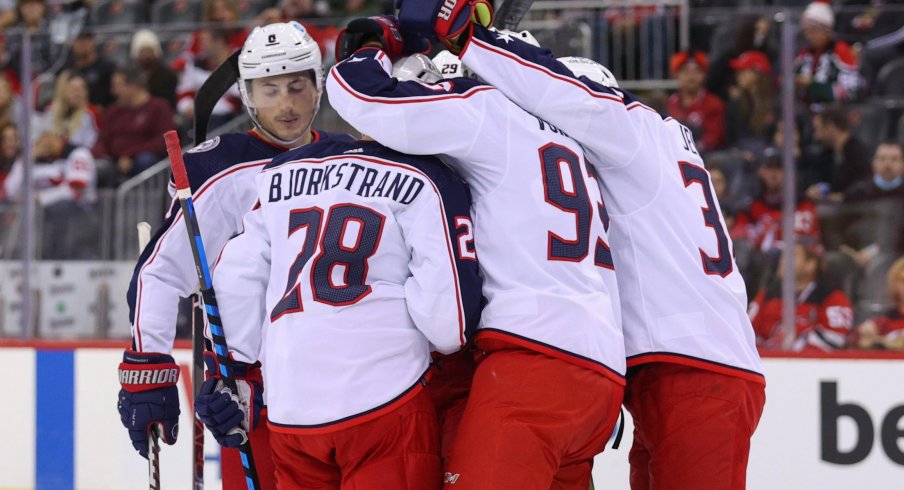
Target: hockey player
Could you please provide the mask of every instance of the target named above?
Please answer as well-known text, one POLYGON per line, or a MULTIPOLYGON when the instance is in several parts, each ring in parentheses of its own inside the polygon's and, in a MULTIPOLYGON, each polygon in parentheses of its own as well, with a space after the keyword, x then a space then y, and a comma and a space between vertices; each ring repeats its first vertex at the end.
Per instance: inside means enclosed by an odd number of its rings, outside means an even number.
POLYGON ((327 84, 331 102, 345 120, 388 147, 411 154, 438 154, 469 183, 473 193, 474 238, 484 280, 484 294, 488 301, 476 334, 477 349, 481 357, 444 479, 454 489, 509 489, 588 488, 593 455, 600 453, 616 421, 623 390, 624 354, 614 277, 601 213, 599 192, 578 145, 556 128, 524 112, 491 86, 464 77, 433 84, 392 79, 389 60, 398 56, 402 43, 393 19, 382 17, 353 20, 340 37, 339 63, 331 71, 327 84))
MULTIPOLYGON (((240 369, 248 369, 263 356, 274 461, 279 489, 429 490, 441 488, 440 433, 436 413, 427 390, 431 349, 447 355, 465 346, 480 314, 481 282, 471 239, 470 201, 465 183, 435 157, 402 155, 371 140, 351 142, 320 141, 276 157, 257 178, 258 203, 244 218, 244 231, 225 246, 213 278, 231 357, 240 369)), ((214 433, 229 434, 243 417, 250 417, 255 410, 243 396, 241 409, 217 379, 207 380, 195 406, 214 433)), ((234 446, 242 441, 240 434, 226 435, 220 442, 234 446)), ((251 426, 247 420, 238 430, 251 426)))
MULTIPOLYGON (((671 118, 665 119, 602 75, 579 78, 547 50, 520 41, 513 33, 493 31, 472 23, 453 33, 444 19, 435 20, 436 36, 462 51, 461 58, 466 66, 526 110, 558 126, 581 143, 598 172, 611 223, 612 251, 617 268, 629 370, 625 403, 635 421, 634 444, 630 453, 632 490, 666 487, 673 489, 744 489, 749 443, 763 410, 765 380, 750 321, 746 316, 746 288, 732 257, 731 243, 707 173, 689 130, 671 118)), ((419 6, 412 2, 401 9, 419 6)))
MULTIPOLYGON (((320 48, 297 22, 272 24, 256 29, 248 36, 239 59, 240 89, 245 106, 254 124, 254 129, 245 133, 226 134, 207 141, 188 151, 184 157, 205 242, 211 263, 229 238, 241 231, 241 218, 255 203, 254 177, 272 158, 288 149, 323 140, 351 140, 350 136, 321 133, 310 128, 319 105, 323 77, 320 48)), ((179 298, 189 296, 197 287, 197 278, 189 242, 183 228, 178 202, 174 201, 168 216, 140 257, 128 293, 132 331, 132 348, 125 352, 121 371, 159 371, 175 365, 171 354, 175 332, 179 298)), ((174 444, 179 411, 176 379, 157 385, 123 383, 119 398, 119 410, 134 447, 146 458, 149 425, 157 422, 163 426, 163 441, 174 444)), ((267 434, 265 426, 252 437, 263 488, 275 488, 272 463, 268 456, 267 434)), ((222 463, 224 488, 244 488, 244 478, 237 450, 224 450, 222 463)))

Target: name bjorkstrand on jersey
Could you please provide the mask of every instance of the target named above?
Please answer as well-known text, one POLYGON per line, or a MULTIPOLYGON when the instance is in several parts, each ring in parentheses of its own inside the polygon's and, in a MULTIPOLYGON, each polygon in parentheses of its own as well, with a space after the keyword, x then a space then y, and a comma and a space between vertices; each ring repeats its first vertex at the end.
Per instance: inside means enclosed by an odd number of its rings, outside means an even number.
POLYGON ((344 162, 337 164, 329 164, 322 168, 291 168, 277 172, 272 175, 269 190, 269 202, 275 202, 303 195, 316 195, 343 185, 346 190, 363 197, 379 197, 388 198, 405 205, 412 203, 423 189, 425 185, 423 180, 406 172, 387 169, 375 169, 356 163, 344 162))

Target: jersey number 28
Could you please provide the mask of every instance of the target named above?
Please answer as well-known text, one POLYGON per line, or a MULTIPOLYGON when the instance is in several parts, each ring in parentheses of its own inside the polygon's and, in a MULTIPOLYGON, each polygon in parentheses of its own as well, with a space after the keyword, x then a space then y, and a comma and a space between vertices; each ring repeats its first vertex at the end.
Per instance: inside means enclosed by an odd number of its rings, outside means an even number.
POLYGON ((319 246, 320 252, 313 260, 310 276, 312 294, 315 301, 335 306, 354 304, 372 291, 366 283, 368 260, 376 251, 382 234, 385 217, 374 210, 353 204, 338 204, 330 207, 323 219, 324 211, 319 207, 291 210, 288 231, 289 236, 303 229, 307 231, 302 248, 289 270, 288 281, 284 295, 269 314, 272 323, 283 315, 303 310, 298 277, 319 246), (333 283, 333 274, 337 267, 342 268, 342 281, 338 284, 333 283))

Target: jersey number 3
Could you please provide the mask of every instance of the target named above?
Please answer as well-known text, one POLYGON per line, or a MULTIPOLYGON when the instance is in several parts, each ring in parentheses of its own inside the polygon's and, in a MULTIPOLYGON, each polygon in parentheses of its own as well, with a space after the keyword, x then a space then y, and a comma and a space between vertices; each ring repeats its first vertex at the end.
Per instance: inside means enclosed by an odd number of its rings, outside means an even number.
POLYGON ((368 267, 367 261, 376 251, 382 234, 385 217, 371 209, 352 204, 336 204, 329 209, 325 221, 323 217, 324 211, 317 207, 290 211, 288 232, 289 236, 303 229, 307 231, 301 250, 290 268, 285 294, 269 314, 272 323, 285 314, 303 311, 298 278, 307 263, 319 247, 320 252, 313 260, 310 276, 311 290, 315 301, 335 306, 342 306, 355 303, 371 292, 371 288, 366 282, 368 267), (341 272, 342 279, 337 285, 333 280, 335 272, 341 272))
MULTIPOLYGON (((593 218, 593 208, 583 175, 580 158, 566 147, 551 143, 539 149, 542 168, 545 201, 549 204, 563 211, 574 215, 576 227, 576 238, 568 241, 549 230, 548 236, 548 260, 580 262, 589 254, 591 222, 593 218)), ((597 237, 594 249, 594 262, 597 266, 614 269, 610 248, 601 237, 597 237)), ((606 228, 604 218, 605 209, 602 203, 596 203, 601 220, 606 228)))
POLYGON ((704 270, 707 274, 725 277, 733 271, 733 264, 730 247, 730 242, 721 222, 719 212, 716 206, 708 172, 704 168, 684 161, 678 162, 686 189, 695 183, 702 185, 706 206, 701 208, 706 226, 713 229, 717 238, 719 257, 710 257, 701 247, 699 250, 704 270))

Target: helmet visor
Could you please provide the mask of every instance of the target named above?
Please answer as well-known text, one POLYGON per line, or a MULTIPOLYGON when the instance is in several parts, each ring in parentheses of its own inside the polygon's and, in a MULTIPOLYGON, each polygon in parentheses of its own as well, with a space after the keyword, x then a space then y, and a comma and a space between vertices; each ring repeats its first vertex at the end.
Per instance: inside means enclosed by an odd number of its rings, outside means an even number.
POLYGON ((312 71, 304 71, 242 81, 247 98, 246 102, 252 109, 262 109, 295 104, 299 100, 311 100, 311 94, 317 92, 312 71))

